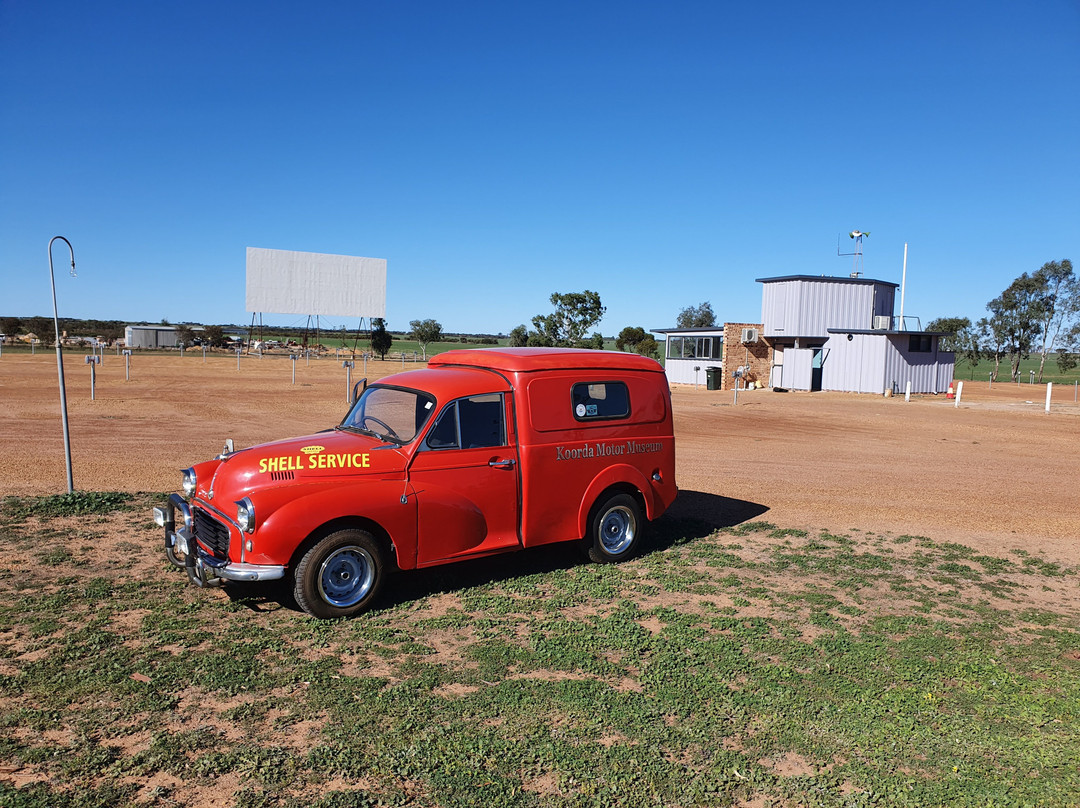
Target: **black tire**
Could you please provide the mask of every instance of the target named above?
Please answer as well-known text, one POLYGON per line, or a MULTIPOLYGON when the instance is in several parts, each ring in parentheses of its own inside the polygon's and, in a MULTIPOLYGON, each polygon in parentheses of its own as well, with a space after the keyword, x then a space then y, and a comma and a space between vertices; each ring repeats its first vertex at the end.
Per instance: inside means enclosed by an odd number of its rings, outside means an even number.
POLYGON ((588 558, 596 563, 608 563, 621 561, 632 556, 638 547, 644 523, 638 501, 631 495, 620 492, 600 502, 593 512, 589 527, 589 533, 586 538, 588 558))
POLYGON ((305 551, 293 573, 293 594, 298 605, 308 614, 319 619, 327 619, 353 616, 369 608, 378 595, 387 572, 384 555, 378 543, 370 533, 355 528, 333 533, 323 538, 305 551))

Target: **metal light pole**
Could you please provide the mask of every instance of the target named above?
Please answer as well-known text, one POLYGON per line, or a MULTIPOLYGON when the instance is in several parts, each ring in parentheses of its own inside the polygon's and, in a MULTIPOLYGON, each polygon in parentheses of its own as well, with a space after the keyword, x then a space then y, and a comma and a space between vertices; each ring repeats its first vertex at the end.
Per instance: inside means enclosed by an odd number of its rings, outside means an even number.
POLYGON ((52 253, 52 245, 58 238, 68 245, 71 258, 71 276, 76 278, 75 263, 72 245, 64 236, 55 236, 50 240, 48 248, 54 319, 59 386, 65 454, 67 482, 67 490, 69 494, 74 492, 69 429, 64 372, 57 308, 52 253))

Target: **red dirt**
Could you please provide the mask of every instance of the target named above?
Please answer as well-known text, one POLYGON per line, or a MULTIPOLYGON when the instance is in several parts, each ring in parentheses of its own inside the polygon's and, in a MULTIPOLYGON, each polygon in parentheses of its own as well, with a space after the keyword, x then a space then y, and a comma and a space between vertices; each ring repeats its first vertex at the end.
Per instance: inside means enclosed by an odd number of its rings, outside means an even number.
MULTIPOLYGON (((1073 387, 1056 387, 1050 415, 1044 413, 1045 386, 967 382, 959 408, 943 396, 885 398, 869 395, 743 391, 734 406, 732 393, 682 387, 673 390, 680 498, 674 509, 677 515, 749 514, 782 527, 918 534, 998 553, 1019 548, 1072 564, 1080 563, 1080 407, 1073 402, 1073 387)), ((125 381, 124 359, 107 353, 97 371, 96 400, 90 401, 90 372, 79 355, 65 354, 75 487, 82 490, 176 490, 180 469, 217 454, 230 436, 238 447, 323 429, 338 422, 346 409, 346 373, 337 359, 297 361, 295 386, 290 361, 282 357, 242 357, 238 372, 236 356, 133 356, 130 381, 125 381)), ((63 493, 66 485, 55 354, 40 351, 36 356, 6 353, 0 359, 0 475, 6 495, 63 493)), ((371 380, 403 369, 401 361, 369 361, 366 374, 371 380)), ((352 381, 365 374, 359 361, 352 381)))

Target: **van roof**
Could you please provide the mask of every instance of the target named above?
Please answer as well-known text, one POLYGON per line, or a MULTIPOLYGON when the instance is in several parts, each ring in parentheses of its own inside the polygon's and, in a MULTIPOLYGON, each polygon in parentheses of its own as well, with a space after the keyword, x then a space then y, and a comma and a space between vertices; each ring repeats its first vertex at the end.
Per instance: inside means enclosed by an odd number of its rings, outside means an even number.
POLYGON ((510 372, 525 372, 556 369, 606 369, 663 372, 662 366, 654 360, 637 354, 586 349, 526 347, 518 348, 500 348, 454 350, 432 356, 429 360, 429 366, 455 366, 478 367, 510 372))

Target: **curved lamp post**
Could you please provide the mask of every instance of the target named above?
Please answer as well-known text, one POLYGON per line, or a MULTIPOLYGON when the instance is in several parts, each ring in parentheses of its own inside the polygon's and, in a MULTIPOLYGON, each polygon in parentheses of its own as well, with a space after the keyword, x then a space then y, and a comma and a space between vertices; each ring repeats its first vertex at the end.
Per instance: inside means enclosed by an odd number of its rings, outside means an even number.
POLYGON ((53 304, 57 362, 65 453, 67 481, 67 490, 69 494, 74 492, 73 483, 72 466, 65 383, 60 334, 58 319, 52 253, 53 243, 59 239, 68 245, 71 256, 71 276, 76 277, 73 249, 69 241, 63 236, 54 236, 49 243, 49 255, 50 277, 53 304))

